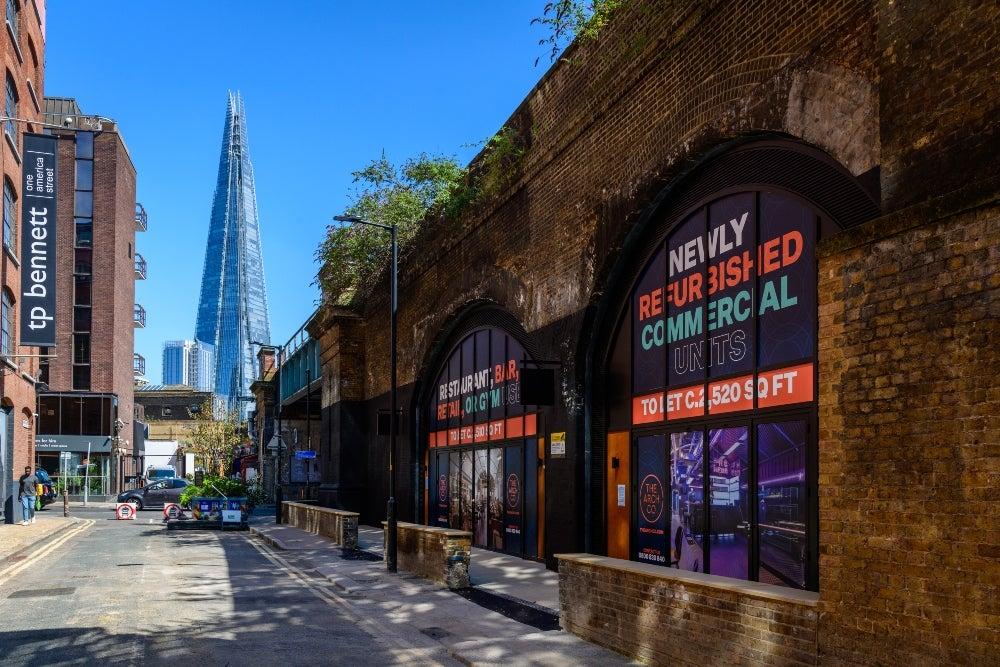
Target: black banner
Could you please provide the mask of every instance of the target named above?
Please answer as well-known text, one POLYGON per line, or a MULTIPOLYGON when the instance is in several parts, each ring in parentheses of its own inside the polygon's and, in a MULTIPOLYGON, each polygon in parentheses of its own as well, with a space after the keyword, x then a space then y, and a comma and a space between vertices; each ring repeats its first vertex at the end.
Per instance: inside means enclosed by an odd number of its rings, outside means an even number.
POLYGON ((23 165, 21 251, 20 344, 28 346, 54 346, 56 342, 55 329, 56 298, 55 294, 56 244, 56 201, 57 189, 56 154, 57 138, 52 135, 27 134, 23 135, 24 160, 23 165))

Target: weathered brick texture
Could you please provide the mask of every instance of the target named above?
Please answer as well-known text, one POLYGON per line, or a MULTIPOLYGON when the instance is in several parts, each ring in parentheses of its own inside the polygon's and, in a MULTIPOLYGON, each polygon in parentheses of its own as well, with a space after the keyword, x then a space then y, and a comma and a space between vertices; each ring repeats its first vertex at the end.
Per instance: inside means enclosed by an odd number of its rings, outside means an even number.
POLYGON ((1000 334, 1000 203, 995 201, 939 218, 930 207, 915 208, 876 222, 852 235, 833 239, 820 259, 820 430, 821 654, 825 659, 872 664, 996 662, 1000 648, 1000 349, 995 342, 1000 334))
MULTIPOLYGON (((587 640, 651 664, 723 665, 728 664, 785 665, 816 665, 818 615, 814 601, 782 600, 766 594, 750 594, 707 583, 674 578, 688 574, 645 564, 569 555, 559 557, 560 622, 563 628, 587 640)), ((722 578, 700 575, 705 580, 722 578)))
MULTIPOLYGON (((453 589, 470 587, 470 567, 472 534, 470 532, 399 522, 397 526, 397 565, 400 570, 413 573, 453 589)), ((386 542, 388 534, 388 523, 383 521, 383 538, 386 542)))

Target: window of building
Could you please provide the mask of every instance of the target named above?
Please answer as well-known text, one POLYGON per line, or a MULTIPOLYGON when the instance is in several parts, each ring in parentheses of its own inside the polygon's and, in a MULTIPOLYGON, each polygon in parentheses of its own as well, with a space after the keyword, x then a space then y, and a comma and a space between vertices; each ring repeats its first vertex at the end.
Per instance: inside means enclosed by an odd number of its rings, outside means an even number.
POLYGON ((74 215, 80 217, 93 217, 93 193, 90 191, 76 191, 74 203, 74 215))
POLYGON ((0 308, 0 352, 4 355, 9 355, 13 353, 14 331, 13 327, 14 307, 14 300, 8 291, 4 290, 0 299, 2 302, 2 308, 0 308))
POLYGON ((75 219, 75 247, 80 248, 88 248, 92 247, 93 239, 93 223, 92 218, 84 217, 79 217, 75 219))
POLYGON ((88 306, 92 305, 92 281, 90 276, 75 275, 74 296, 74 305, 79 306, 88 306))
POLYGON ((618 330, 613 366, 621 379, 611 422, 631 425, 633 498, 631 557, 648 563, 813 591, 818 587, 816 445, 816 365, 817 279, 814 249, 823 219, 810 205, 792 195, 769 191, 745 191, 708 201, 671 226, 667 239, 657 244, 635 282, 618 330))
POLYGON ((49 381, 49 372, 50 368, 48 354, 49 356, 49 347, 39 347, 39 373, 38 378, 41 383, 48 385, 49 381))
POLYGON ((90 132, 76 132, 76 151, 75 156, 76 158, 93 159, 94 155, 93 150, 94 133, 90 132))
POLYGON ((74 306, 74 332, 91 332, 91 307, 87 306, 74 306))
POLYGON ((8 119, 5 123, 5 131, 12 140, 16 143, 17 132, 16 127, 16 119, 18 115, 18 97, 16 85, 9 72, 6 77, 5 115, 8 119))
POLYGON ((4 193, 3 212, 3 243, 12 253, 16 254, 17 211, 16 206, 17 197, 13 186, 10 181, 5 178, 3 186, 4 193))
POLYGON ((90 365, 74 365, 73 370, 73 390, 89 390, 91 382, 91 369, 90 365))
POLYGON ((75 268, 74 273, 78 275, 87 276, 92 275, 92 250, 88 248, 77 248, 75 251, 75 268))
POLYGON ((74 340, 73 355, 73 362, 77 364, 89 364, 91 355, 90 346, 90 334, 82 333, 78 333, 73 336, 74 340))
POLYGON ((93 161, 89 159, 77 159, 75 163, 75 182, 76 190, 81 191, 87 190, 88 191, 93 190, 93 161))
POLYGON ((20 5, 18 0, 6 0, 6 20, 10 27, 12 33, 16 42, 19 41, 19 21, 20 5))

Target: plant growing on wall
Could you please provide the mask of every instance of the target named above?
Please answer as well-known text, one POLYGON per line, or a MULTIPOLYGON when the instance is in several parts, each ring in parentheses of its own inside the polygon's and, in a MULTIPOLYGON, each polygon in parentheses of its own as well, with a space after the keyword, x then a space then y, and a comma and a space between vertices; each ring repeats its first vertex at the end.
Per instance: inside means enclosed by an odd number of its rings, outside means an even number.
MULTIPOLYGON (((568 45, 576 39, 583 41, 594 39, 606 25, 615 11, 629 0, 554 0, 544 5, 542 16, 533 19, 531 23, 540 25, 548 30, 548 35, 539 40, 539 45, 550 46, 550 62, 554 62, 568 45)), ((541 58, 535 60, 536 67, 541 58)))
MULTIPOLYGON (((452 157, 422 155, 408 160, 401 166, 394 165, 383 155, 360 170, 353 172, 353 182, 359 186, 345 213, 368 221, 397 226, 398 238, 401 248, 414 237, 429 209, 436 207, 446 208, 467 173, 452 157)), ((336 299, 350 295, 357 286, 374 277, 389 260, 389 232, 374 227, 357 225, 331 225, 315 256, 321 265, 317 279, 326 296, 336 299)))
POLYGON ((196 419, 196 424, 189 440, 187 449, 201 462, 210 474, 224 476, 227 464, 232 460, 236 450, 244 440, 245 430, 238 413, 233 410, 222 410, 215 407, 212 400, 206 400, 196 419))

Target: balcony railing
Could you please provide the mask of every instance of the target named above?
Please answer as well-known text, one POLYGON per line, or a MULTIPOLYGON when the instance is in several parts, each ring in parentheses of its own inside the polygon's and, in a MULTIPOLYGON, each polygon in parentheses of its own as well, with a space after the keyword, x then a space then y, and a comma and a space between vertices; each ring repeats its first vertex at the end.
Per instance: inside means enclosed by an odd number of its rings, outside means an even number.
POLYGON ((137 202, 135 209, 135 219, 137 230, 143 232, 147 230, 148 224, 147 214, 142 204, 137 202))
POLYGON ((144 307, 139 304, 134 304, 134 324, 136 328, 144 328, 146 324, 146 312, 144 307))
POLYGON ((144 257, 140 253, 135 253, 134 258, 135 262, 134 269, 135 278, 139 280, 145 280, 147 277, 147 263, 144 257))
POLYGON ((146 368, 146 362, 144 357, 138 353, 134 353, 133 358, 133 370, 135 376, 144 376, 146 368))

